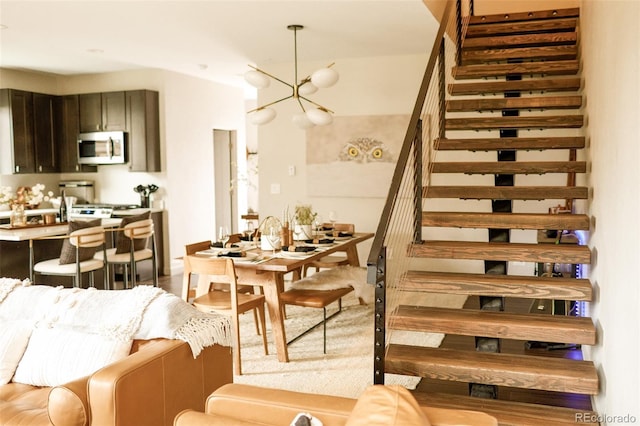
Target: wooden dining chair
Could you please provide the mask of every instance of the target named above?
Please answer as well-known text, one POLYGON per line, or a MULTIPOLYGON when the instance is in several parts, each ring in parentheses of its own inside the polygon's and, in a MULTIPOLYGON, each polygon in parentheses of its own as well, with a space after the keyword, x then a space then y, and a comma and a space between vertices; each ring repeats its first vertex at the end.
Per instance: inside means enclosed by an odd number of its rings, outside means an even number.
MULTIPOLYGON (((308 264, 304 265, 302 272, 302 277, 306 277, 309 268, 314 268, 316 273, 321 269, 327 269, 339 266, 349 265, 349 259, 345 256, 340 256, 330 255, 308 264)), ((325 229, 332 227, 334 232, 342 232, 355 233, 355 225, 348 223, 337 223, 333 224, 329 223, 325 223, 321 226, 325 229)))
POLYGON ((221 314, 231 316, 233 328, 234 362, 234 372, 238 375, 242 375, 239 314, 252 310, 256 310, 260 319, 261 329, 263 330, 262 337, 265 355, 268 355, 268 347, 266 335, 265 306, 265 296, 261 294, 251 294, 239 293, 236 274, 233 260, 229 258, 212 258, 187 255, 184 259, 183 289, 191 287, 191 281, 194 274, 207 275, 211 278, 204 280, 199 280, 196 290, 193 305, 199 310, 204 312, 221 314), (227 284, 231 290, 225 291, 211 290, 210 282, 227 284))
MULTIPOLYGON (((198 252, 208 250, 211 246, 212 242, 208 240, 185 245, 185 255, 192 255, 198 252)), ((188 288, 183 287, 181 296, 184 301, 188 302, 195 297, 195 286, 188 288)), ((254 285, 238 284, 237 289, 238 292, 248 294, 256 294, 254 285)), ((210 283, 210 290, 229 291, 229 285, 222 283, 210 283)), ((256 329, 256 333, 260 335, 262 331, 260 330, 259 319, 256 311, 254 310, 253 312, 256 329)), ((239 239, 233 242, 239 242, 239 239)))

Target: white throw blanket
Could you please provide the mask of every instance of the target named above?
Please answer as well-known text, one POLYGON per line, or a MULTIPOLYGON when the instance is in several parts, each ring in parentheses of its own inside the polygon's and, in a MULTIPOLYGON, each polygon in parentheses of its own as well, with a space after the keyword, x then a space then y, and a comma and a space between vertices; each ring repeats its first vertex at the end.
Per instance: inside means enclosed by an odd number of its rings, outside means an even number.
POLYGON ((37 327, 58 328, 68 328, 120 340, 164 338, 183 340, 189 344, 195 357, 206 347, 216 343, 225 346, 231 346, 230 320, 224 316, 202 313, 176 296, 154 287, 146 286, 139 286, 131 290, 106 290, 67 288, 44 286, 28 286, 17 280, 0 279, 0 318, 33 320, 37 327))

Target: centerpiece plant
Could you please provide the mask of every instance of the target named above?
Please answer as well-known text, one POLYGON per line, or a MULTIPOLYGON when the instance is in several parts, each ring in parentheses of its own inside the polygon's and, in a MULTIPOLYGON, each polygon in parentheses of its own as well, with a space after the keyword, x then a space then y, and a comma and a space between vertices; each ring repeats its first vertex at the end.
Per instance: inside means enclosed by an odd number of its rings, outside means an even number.
POLYGON ((312 230, 312 225, 317 215, 317 213, 313 211, 311 205, 300 204, 295 207, 294 219, 295 217, 294 239, 301 240, 311 239, 313 235, 312 230))

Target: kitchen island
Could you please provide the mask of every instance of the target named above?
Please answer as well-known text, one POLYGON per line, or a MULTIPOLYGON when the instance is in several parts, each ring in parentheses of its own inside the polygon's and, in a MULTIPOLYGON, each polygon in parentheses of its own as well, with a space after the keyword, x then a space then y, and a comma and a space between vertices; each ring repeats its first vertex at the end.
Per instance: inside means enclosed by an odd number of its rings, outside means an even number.
MULTIPOLYGON (((30 274, 29 263, 29 240, 36 238, 65 235, 68 231, 68 223, 59 223, 48 225, 17 227, 12 229, 8 223, 0 225, 0 277, 7 277, 21 279, 28 278, 30 274)), ((34 242, 34 254, 35 262, 58 257, 61 251, 63 239, 41 239, 34 242)), ((152 210, 152 216, 156 230, 157 257, 159 274, 162 275, 163 267, 163 234, 162 230, 163 222, 163 211, 152 210)), ((38 276, 37 284, 46 284, 70 286, 72 281, 69 277, 45 276, 38 276)), ((102 225, 106 228, 117 228, 122 220, 122 217, 102 218, 102 225)), ((48 213, 56 213, 56 209, 27 210, 29 218, 48 213)), ((151 262, 142 262, 139 273, 151 276, 151 267, 146 264, 151 262)), ((107 232, 107 248, 114 247, 114 233, 107 232)), ((131 209, 128 214, 141 213, 150 209, 131 209)), ((101 276, 96 276, 96 283, 102 282, 101 276)))

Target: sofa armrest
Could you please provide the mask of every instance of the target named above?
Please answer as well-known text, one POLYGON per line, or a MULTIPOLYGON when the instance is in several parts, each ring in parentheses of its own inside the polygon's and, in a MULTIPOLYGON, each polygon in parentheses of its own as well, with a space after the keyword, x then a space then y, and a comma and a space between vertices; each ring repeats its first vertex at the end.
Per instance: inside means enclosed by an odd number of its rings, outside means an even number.
POLYGON ((241 420, 249 424, 289 425, 297 414, 302 412, 309 413, 321 420, 324 426, 337 426, 345 424, 356 403, 355 399, 333 396, 297 392, 246 385, 232 383, 221 387, 207 398, 206 413, 241 420))
POLYGON ((53 425, 75 426, 76 425, 80 426, 89 425, 89 412, 87 388, 89 376, 87 376, 62 385, 53 387, 49 393, 47 406, 49 419, 53 425))
POLYGON ((188 344, 178 340, 159 340, 151 344, 145 345, 141 350, 96 372, 89 380, 88 397, 91 413, 91 423, 108 426, 132 424, 154 426, 171 425, 176 415, 185 408, 203 411, 206 396, 222 385, 233 381, 231 348, 218 345, 206 347, 195 360, 188 344))

